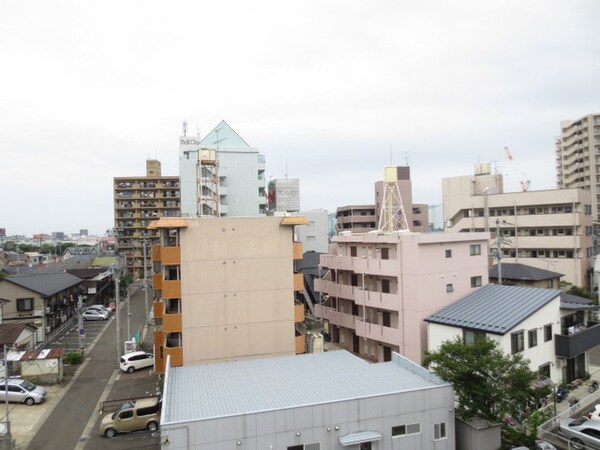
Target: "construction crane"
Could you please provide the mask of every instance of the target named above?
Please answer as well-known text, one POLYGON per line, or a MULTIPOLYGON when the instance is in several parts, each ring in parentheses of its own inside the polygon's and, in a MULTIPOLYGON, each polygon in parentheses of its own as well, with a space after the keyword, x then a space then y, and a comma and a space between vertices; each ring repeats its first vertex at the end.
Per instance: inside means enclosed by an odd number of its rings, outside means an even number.
POLYGON ((530 181, 524 173, 516 168, 516 165, 515 165, 513 156, 508 147, 504 146, 504 150, 510 162, 514 169, 521 173, 522 178, 519 182, 522 190, 522 192, 526 192, 529 190, 530 182, 530 181))

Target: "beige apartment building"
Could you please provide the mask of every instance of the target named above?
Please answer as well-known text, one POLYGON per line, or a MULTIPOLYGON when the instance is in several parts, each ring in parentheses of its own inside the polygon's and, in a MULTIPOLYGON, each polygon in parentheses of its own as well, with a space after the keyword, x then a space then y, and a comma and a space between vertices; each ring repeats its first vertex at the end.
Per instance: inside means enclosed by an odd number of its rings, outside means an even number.
POLYGON ((591 192, 591 202, 594 221, 598 221, 600 214, 600 114, 589 114, 578 119, 561 121, 561 135, 555 141, 557 176, 557 184, 559 188, 582 188, 591 192))
MULTIPOLYGON (((351 231, 354 233, 363 233, 375 230, 379 228, 381 206, 384 198, 385 185, 384 181, 377 181, 375 184, 375 204, 369 205, 350 205, 338 207, 336 213, 336 228, 338 232, 345 231, 351 231)), ((429 224, 428 205, 413 203, 412 190, 412 183, 410 177, 410 167, 406 166, 388 167, 394 173, 396 182, 406 217, 407 224, 410 230, 414 232, 429 232, 429 224)), ((393 199, 392 203, 395 207, 399 206, 398 199, 393 199)))
MULTIPOLYGON (((163 217, 176 217, 180 215, 180 203, 179 176, 161 176, 161 163, 157 160, 146 160, 146 175, 134 177, 114 177, 114 221, 116 244, 117 250, 123 258, 125 264, 124 271, 136 279, 144 277, 144 242, 150 245, 157 240, 157 232, 146 229, 153 220, 163 217)), ((149 246, 147 252, 147 264, 149 264, 149 246)))
POLYGON ((474 232, 489 231, 491 235, 490 247, 494 254, 497 248, 497 234, 501 235, 501 263, 518 263, 564 274, 562 280, 577 286, 589 286, 589 272, 593 264, 592 213, 592 199, 589 191, 576 188, 504 193, 502 175, 490 173, 489 164, 476 166, 476 175, 446 178, 442 182, 445 232, 474 232))
POLYGON ((163 373, 167 356, 171 356, 171 363, 175 366, 195 364, 202 362, 303 353, 306 339, 298 331, 296 325, 304 321, 304 305, 295 301, 297 292, 303 289, 302 273, 294 273, 294 261, 303 258, 302 244, 294 240, 294 226, 308 224, 304 217, 287 216, 282 217, 210 218, 163 218, 150 224, 149 228, 158 233, 158 245, 152 246, 154 304, 153 308, 156 325, 154 332, 155 369, 163 373))
POLYGON ((488 283, 488 249, 489 233, 415 233, 408 231, 381 232, 375 231, 361 234, 346 232, 334 237, 329 254, 320 256, 322 279, 315 279, 315 290, 321 293, 322 303, 315 306, 315 315, 324 321, 332 342, 364 358, 376 361, 390 361, 394 351, 420 364, 427 345, 427 331, 424 318, 468 294, 477 288, 488 283))

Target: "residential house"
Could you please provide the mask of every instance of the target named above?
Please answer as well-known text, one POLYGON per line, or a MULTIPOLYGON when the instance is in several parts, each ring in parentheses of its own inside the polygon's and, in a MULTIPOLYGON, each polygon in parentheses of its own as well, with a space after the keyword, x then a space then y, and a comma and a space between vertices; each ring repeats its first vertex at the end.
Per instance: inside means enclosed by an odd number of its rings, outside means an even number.
POLYGON ((560 280, 563 274, 518 263, 501 263, 501 265, 496 264, 492 266, 489 272, 489 277, 490 283, 509 285, 518 285, 531 287, 548 288, 559 288, 560 280))
POLYGON ((589 370, 588 351, 600 342, 600 324, 589 323, 586 312, 599 309, 590 300, 567 295, 556 289, 549 289, 489 284, 478 289, 427 317, 428 349, 433 352, 445 341, 460 338, 466 343, 482 337, 496 341, 503 352, 509 354, 520 354, 530 361, 530 369, 551 378, 554 383, 567 382, 584 376, 589 370))

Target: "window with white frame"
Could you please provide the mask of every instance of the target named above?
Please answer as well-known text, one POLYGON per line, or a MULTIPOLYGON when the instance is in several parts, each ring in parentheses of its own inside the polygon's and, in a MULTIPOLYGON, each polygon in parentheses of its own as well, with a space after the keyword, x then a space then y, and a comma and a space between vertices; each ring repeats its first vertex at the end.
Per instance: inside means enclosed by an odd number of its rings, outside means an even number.
POLYGON ((524 332, 522 329, 521 331, 515 332, 511 334, 511 353, 513 354, 524 351, 524 332))
POLYGON ((446 424, 447 423, 443 422, 438 424, 434 424, 434 438, 435 440, 444 439, 447 437, 446 430, 446 424))
POLYGON ((471 256, 480 255, 481 253, 481 245, 479 244, 471 244, 470 247, 470 254, 471 256))
POLYGON ((528 347, 531 348, 537 346, 537 329, 532 329, 528 331, 528 347))
POLYGON ((398 437, 421 433, 420 427, 420 423, 415 423, 413 424, 409 424, 396 426, 392 427, 392 437, 398 437))

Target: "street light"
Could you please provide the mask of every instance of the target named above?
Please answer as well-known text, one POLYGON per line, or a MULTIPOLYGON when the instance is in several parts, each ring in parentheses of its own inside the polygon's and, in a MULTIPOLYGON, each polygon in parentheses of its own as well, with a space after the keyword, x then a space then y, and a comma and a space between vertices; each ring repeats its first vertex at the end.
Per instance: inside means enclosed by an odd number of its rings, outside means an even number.
POLYGON ((121 341, 120 328, 119 305, 119 298, 120 270, 118 263, 111 265, 111 271, 113 274, 115 285, 115 303, 116 325, 116 335, 117 357, 117 364, 120 364, 121 349, 120 345, 121 341))

